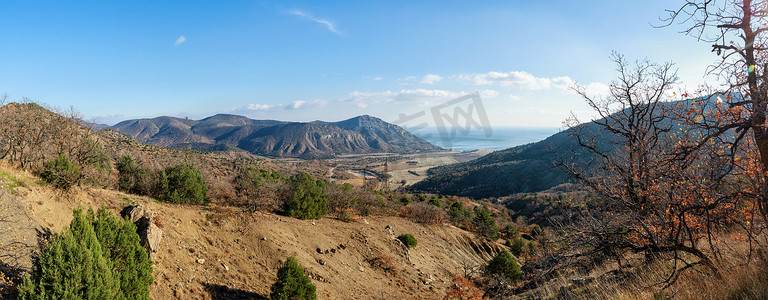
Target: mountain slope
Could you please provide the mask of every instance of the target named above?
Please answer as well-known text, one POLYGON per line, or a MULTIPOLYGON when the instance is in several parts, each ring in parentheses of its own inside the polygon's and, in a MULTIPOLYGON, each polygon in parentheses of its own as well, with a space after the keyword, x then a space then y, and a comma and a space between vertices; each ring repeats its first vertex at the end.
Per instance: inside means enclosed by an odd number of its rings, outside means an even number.
MULTIPOLYGON (((553 135, 542 141, 495 152, 469 162, 443 166, 430 169, 428 178, 412 186, 413 190, 478 198, 507 196, 511 194, 543 191, 572 180, 571 176, 555 165, 559 163, 574 163, 586 168, 594 156, 583 149, 572 134, 574 129, 568 129, 553 135)), ((583 138, 594 141, 606 152, 623 146, 616 140, 617 136, 593 122, 577 125, 583 138)), ((659 125, 671 128, 670 136, 684 129, 685 125, 681 125, 670 119, 666 119, 659 125)), ((663 104, 663 109, 674 112, 682 104, 688 104, 692 100, 682 100, 663 104)))
POLYGON ((561 151, 567 149, 574 149, 576 145, 575 141, 569 136, 566 130, 539 142, 519 146, 504 150, 494 152, 472 161, 433 168, 429 170, 430 176, 412 187, 413 190, 435 193, 466 196, 478 198, 493 197, 499 197, 522 192, 535 192, 544 190, 569 181, 570 176, 555 166, 556 156, 554 151, 561 151))
POLYGON ((309 123, 298 123, 269 120, 255 120, 235 115, 220 114, 200 120, 193 120, 169 117, 159 117, 151 119, 126 120, 110 127, 140 141, 159 146, 174 148, 188 148, 200 150, 224 150, 228 148, 241 148, 254 154, 278 157, 319 158, 342 154, 355 154, 385 152, 406 153, 440 151, 442 149, 406 131, 400 127, 377 118, 365 115, 334 123, 317 121, 309 123))

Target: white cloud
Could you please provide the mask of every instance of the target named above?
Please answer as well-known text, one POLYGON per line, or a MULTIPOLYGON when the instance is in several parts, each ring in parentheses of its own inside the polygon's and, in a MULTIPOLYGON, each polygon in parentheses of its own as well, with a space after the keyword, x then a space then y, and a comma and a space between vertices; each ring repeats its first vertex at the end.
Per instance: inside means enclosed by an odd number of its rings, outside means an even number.
POLYGON ((267 110, 273 108, 273 106, 264 104, 249 104, 245 106, 240 108, 242 110, 254 111, 261 110, 267 110))
POLYGON ((355 107, 364 108, 372 104, 396 104, 419 105, 429 105, 439 101, 445 101, 465 95, 466 93, 443 90, 429 89, 404 89, 399 91, 369 92, 363 92, 355 91, 345 98, 339 99, 340 102, 345 102, 352 103, 355 107))
POLYGON ((384 79, 381 77, 376 77, 372 80, 380 81, 384 79))
POLYGON ((440 76, 436 74, 427 74, 421 79, 420 83, 423 84, 433 84, 438 82, 442 80, 443 78, 440 76))
POLYGON ((185 36, 183 35, 181 36, 175 41, 174 45, 177 46, 181 45, 183 43, 187 40, 185 36))
POLYGON ((568 89, 574 82, 571 78, 564 76, 547 78, 543 77, 536 77, 529 73, 522 71, 513 71, 509 72, 490 72, 482 74, 468 75, 462 75, 458 77, 461 80, 470 80, 476 85, 489 85, 496 84, 502 86, 507 86, 516 87, 522 89, 535 90, 550 89, 554 88, 559 89, 568 89))
POLYGON ((262 111, 291 110, 295 110, 303 108, 308 108, 322 106, 326 105, 328 101, 320 99, 306 101, 308 100, 297 100, 287 103, 281 103, 273 105, 265 104, 250 104, 240 107, 232 109, 226 110, 228 112, 249 112, 262 111))
POLYGON ((499 94, 500 93, 494 90, 481 90, 479 91, 478 91, 481 98, 482 99, 494 98, 498 96, 499 94))
POLYGON ((588 95, 608 95, 610 92, 610 88, 608 85, 598 82, 593 82, 583 86, 583 87, 588 95))
POLYGON ((306 12, 299 10, 292 10, 287 13, 298 16, 316 23, 323 25, 330 31, 338 35, 341 35, 341 32, 338 30, 333 22, 329 20, 320 18, 317 18, 306 12))

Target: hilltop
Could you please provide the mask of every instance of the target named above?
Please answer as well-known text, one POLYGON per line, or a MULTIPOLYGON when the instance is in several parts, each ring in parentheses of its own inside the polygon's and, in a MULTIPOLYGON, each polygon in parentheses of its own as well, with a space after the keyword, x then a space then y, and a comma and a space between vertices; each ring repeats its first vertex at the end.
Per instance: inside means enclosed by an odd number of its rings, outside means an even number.
POLYGON ((150 144, 164 147, 210 151, 219 151, 231 149, 241 149, 257 155, 277 157, 321 158, 344 154, 388 153, 410 153, 442 151, 442 149, 408 132, 402 128, 371 116, 365 115, 337 122, 327 122, 317 121, 305 123, 268 120, 255 120, 241 116, 225 114, 219 114, 200 120, 169 117, 164 116, 150 119, 127 120, 110 127, 134 139, 150 144))

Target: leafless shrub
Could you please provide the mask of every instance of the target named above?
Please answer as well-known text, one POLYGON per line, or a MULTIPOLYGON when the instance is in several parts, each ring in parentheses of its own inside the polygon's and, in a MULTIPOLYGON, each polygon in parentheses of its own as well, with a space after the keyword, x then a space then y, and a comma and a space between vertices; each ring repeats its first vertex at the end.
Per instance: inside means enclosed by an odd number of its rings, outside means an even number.
POLYGON ((399 216, 407 218, 415 222, 433 224, 441 224, 445 221, 446 217, 445 211, 432 205, 425 203, 413 203, 413 204, 403 207, 400 212, 399 216))

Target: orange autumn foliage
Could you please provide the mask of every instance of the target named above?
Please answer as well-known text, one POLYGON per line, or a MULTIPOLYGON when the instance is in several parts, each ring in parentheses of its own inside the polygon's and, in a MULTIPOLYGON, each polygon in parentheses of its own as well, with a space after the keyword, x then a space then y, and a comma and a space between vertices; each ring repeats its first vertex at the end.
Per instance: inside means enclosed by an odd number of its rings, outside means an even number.
POLYGON ((481 300, 483 294, 480 289, 477 288, 474 283, 462 276, 458 275, 453 275, 452 281, 451 285, 447 288, 447 293, 444 299, 447 300, 481 300))

